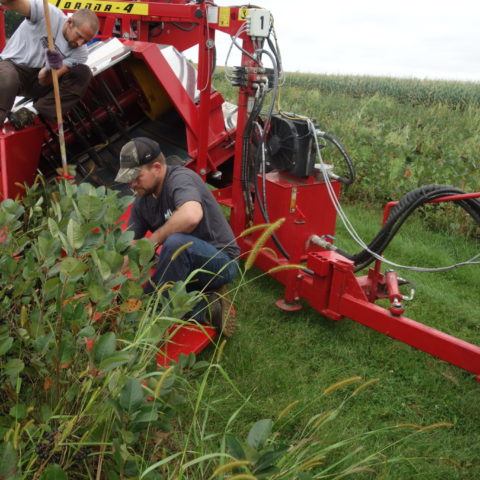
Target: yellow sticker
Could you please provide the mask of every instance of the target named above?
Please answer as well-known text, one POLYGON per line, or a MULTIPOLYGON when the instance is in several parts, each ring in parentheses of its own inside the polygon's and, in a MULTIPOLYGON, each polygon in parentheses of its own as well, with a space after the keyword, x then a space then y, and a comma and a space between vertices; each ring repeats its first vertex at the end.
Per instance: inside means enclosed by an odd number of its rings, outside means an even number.
POLYGON ((248 10, 248 8, 242 7, 243 8, 239 8, 239 17, 238 19, 242 21, 246 21, 248 17, 249 8, 248 10))
POLYGON ((230 8, 228 7, 220 7, 219 10, 219 17, 218 24, 219 26, 228 27, 230 24, 230 8))
POLYGON ((49 0, 49 2, 63 10, 77 10, 85 8, 95 12, 136 15, 148 15, 148 3, 125 2, 117 1, 104 1, 100 0, 96 1, 82 0, 49 0))

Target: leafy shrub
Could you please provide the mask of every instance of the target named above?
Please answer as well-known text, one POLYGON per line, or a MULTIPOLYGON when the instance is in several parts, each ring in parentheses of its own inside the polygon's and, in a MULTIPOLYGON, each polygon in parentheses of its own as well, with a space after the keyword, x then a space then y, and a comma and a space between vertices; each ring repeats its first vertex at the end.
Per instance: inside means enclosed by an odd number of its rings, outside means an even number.
MULTIPOLYGON (((107 471, 110 479, 136 475, 160 456, 159 432, 167 432, 177 408, 184 402, 178 367, 165 371, 157 369, 157 343, 166 340, 172 319, 164 317, 166 300, 163 296, 144 298, 141 284, 149 278, 153 248, 149 240, 141 240, 132 245, 132 232, 123 232, 117 220, 130 201, 129 197, 119 198, 115 192, 85 184, 77 186, 63 180, 55 185, 34 184, 22 201, 5 200, 0 207, 0 229, 3 238, 0 247, 0 403, 0 475, 4 478, 66 478, 66 472, 78 474, 107 471), (121 273, 124 255, 128 255, 131 278, 121 273)), ((184 313, 189 310, 190 295, 184 293, 184 313)))

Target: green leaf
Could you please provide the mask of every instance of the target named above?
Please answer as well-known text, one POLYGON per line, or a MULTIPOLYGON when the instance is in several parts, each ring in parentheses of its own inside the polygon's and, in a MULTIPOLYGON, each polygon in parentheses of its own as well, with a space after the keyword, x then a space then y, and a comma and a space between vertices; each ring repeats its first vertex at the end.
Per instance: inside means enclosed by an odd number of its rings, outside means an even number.
POLYGON ((100 260, 104 262, 109 266, 112 271, 116 271, 120 269, 123 265, 124 257, 115 251, 109 250, 101 250, 97 252, 97 253, 100 260))
POLYGON ((110 356, 101 361, 99 366, 99 370, 106 372, 115 368, 121 365, 128 363, 132 356, 125 352, 121 352, 110 356))
POLYGON ((81 212, 84 217, 88 220, 92 219, 99 215, 102 210, 103 204, 100 198, 92 195, 81 195, 78 199, 78 205, 81 212))
POLYGON ((45 294, 50 295, 48 294, 56 293, 58 289, 61 285, 61 280, 57 277, 47 279, 43 286, 43 291, 44 289, 45 294))
POLYGON ((138 284, 139 283, 131 279, 129 279, 122 285, 121 289, 121 293, 124 298, 135 298, 139 297, 143 294, 143 290, 142 286, 138 284))
POLYGON ((0 355, 3 355, 9 351, 13 343, 13 338, 11 337, 7 337, 5 338, 0 340, 0 355))
POLYGON ((88 266, 81 261, 75 258, 69 257, 65 257, 61 262, 60 271, 67 275, 74 276, 79 275, 84 272, 88 270, 88 266))
POLYGON ((250 430, 247 439, 247 444, 256 450, 260 450, 264 445, 270 435, 272 431, 273 421, 270 419, 264 419, 255 423, 250 430))
POLYGON ((137 264, 134 259, 131 258, 129 254, 129 261, 128 266, 130 273, 134 279, 138 280, 141 272, 137 264))
POLYGON ((39 260, 43 260, 43 258, 47 256, 51 253, 52 249, 53 239, 52 239, 42 234, 38 236, 37 242, 39 250, 41 257, 39 260))
POLYGON ((86 234, 83 230, 82 226, 71 217, 67 225, 67 237, 70 243, 74 248, 74 249, 78 249, 82 247, 85 239, 86 234))
POLYGON ((135 246, 138 250, 139 254, 139 265, 142 266, 146 265, 152 258, 154 254, 154 246, 152 242, 146 238, 142 238, 136 242, 135 246))
POLYGON ((60 365, 67 364, 73 360, 76 348, 72 338, 71 337, 63 338, 60 344, 60 365))
POLYGON ((123 212, 122 212, 112 203, 111 203, 107 206, 106 204, 105 207, 106 209, 104 213, 104 219, 105 223, 109 226, 112 225, 119 219, 123 212))
POLYGON ((79 255, 83 255, 88 253, 95 249, 100 243, 103 238, 103 234, 96 232, 91 232, 86 235, 83 245, 79 248, 77 254, 79 255))
POLYGON ((83 337, 92 338, 94 337, 96 332, 95 331, 94 327, 90 326, 84 326, 78 333, 78 337, 83 337))
POLYGON ((139 409, 145 402, 144 393, 142 387, 140 383, 137 379, 132 378, 128 378, 125 383, 120 394, 119 403, 122 408, 128 413, 132 413, 139 409))
POLYGON ((4 443, 0 445, 0 479, 7 480, 13 476, 17 470, 18 456, 11 443, 4 443))
POLYGON ((50 419, 53 414, 52 411, 48 405, 44 404, 40 407, 40 418, 42 422, 46 424, 50 419))
POLYGON ((246 459, 246 455, 244 450, 241 444, 237 439, 237 438, 230 434, 227 434, 225 437, 227 451, 235 458, 238 459, 246 459))
POLYGON ((12 406, 9 412, 10 416, 14 417, 17 420, 25 418, 27 415, 27 409, 25 405, 23 404, 17 404, 17 405, 12 406))
POLYGON ((59 465, 55 464, 51 464, 46 467, 42 472, 40 476, 40 480, 68 480, 67 474, 66 473, 59 465))
POLYGON ((105 297, 106 293, 105 289, 100 285, 96 283, 91 283, 88 287, 88 292, 93 302, 98 303, 105 297))
POLYGON ((274 466, 278 461, 285 453, 287 449, 282 449, 284 450, 279 450, 271 452, 268 452, 261 456, 254 465, 255 469, 255 473, 259 473, 265 470, 274 466))
POLYGON ((93 350, 93 354, 94 358, 97 363, 101 363, 105 359, 109 357, 115 353, 116 345, 116 335, 112 332, 107 332, 100 337, 94 344, 93 350))
POLYGON ((59 233, 59 227, 57 223, 54 219, 50 218, 48 218, 47 222, 49 230, 53 238, 57 238, 59 233))
POLYGON ((107 262, 101 259, 96 251, 92 251, 92 258, 94 261, 103 280, 105 280, 109 278, 111 274, 111 270, 110 267, 107 262))
POLYGON ((24 369, 24 365, 23 361, 17 358, 18 359, 12 359, 6 363, 4 367, 3 367, 5 375, 7 375, 13 377, 18 376, 19 373, 24 369))
POLYGON ((147 423, 154 422, 158 420, 158 414, 156 410, 153 406, 153 404, 145 407, 134 417, 133 421, 136 423, 147 423))
POLYGON ((41 335, 42 331, 42 327, 40 323, 38 323, 35 332, 31 332, 32 337, 35 337, 35 340, 33 341, 33 345, 36 351, 41 354, 45 354, 48 349, 54 340, 54 334, 51 332, 47 334, 41 335))

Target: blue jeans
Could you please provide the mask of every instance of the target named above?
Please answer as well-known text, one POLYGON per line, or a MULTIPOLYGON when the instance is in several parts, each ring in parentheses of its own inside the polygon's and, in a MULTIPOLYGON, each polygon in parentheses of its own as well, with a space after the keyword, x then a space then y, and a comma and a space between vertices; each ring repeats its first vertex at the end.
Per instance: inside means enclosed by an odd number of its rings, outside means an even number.
MULTIPOLYGON (((153 292, 155 288, 153 284, 158 285, 167 282, 184 281, 195 270, 200 269, 186 287, 188 291, 207 291, 215 290, 228 283, 233 279, 238 271, 238 264, 236 260, 232 260, 227 254, 204 241, 191 235, 180 233, 176 233, 169 236, 163 245, 153 274, 149 282, 145 285, 144 290, 146 294, 153 292), (180 247, 191 242, 192 244, 179 253, 173 261, 172 256, 180 247)), ((204 311, 205 304, 196 306, 195 310, 204 311)), ((202 316, 194 314, 195 318, 200 321, 202 316)))

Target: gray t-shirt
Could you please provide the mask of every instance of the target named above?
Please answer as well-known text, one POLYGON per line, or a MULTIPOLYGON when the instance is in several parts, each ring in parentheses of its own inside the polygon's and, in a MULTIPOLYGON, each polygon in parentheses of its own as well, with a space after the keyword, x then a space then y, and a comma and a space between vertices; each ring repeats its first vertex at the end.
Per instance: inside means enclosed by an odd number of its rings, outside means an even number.
POLYGON ((218 249, 222 249, 232 259, 238 256, 240 252, 232 231, 219 205, 201 178, 194 172, 187 168, 179 166, 167 166, 167 171, 160 196, 156 198, 152 195, 136 198, 133 206, 129 223, 129 229, 135 232, 135 239, 141 238, 149 231, 154 232, 168 220, 175 210, 188 201, 197 201, 202 204, 203 218, 197 226, 190 234, 209 243, 218 249))
MULTIPOLYGON (((17 64, 35 68, 42 68, 45 63, 45 55, 44 51, 48 46, 48 40, 46 30, 43 6, 42 0, 30 0, 31 10, 30 17, 25 19, 20 25, 8 42, 1 54, 0 58, 10 60, 17 64)), ((63 34, 62 29, 68 17, 59 9, 49 3, 52 32, 56 50, 62 54, 64 64, 69 67, 79 64, 85 63, 88 57, 88 48, 84 45, 73 49, 68 46, 68 43, 63 34)))

